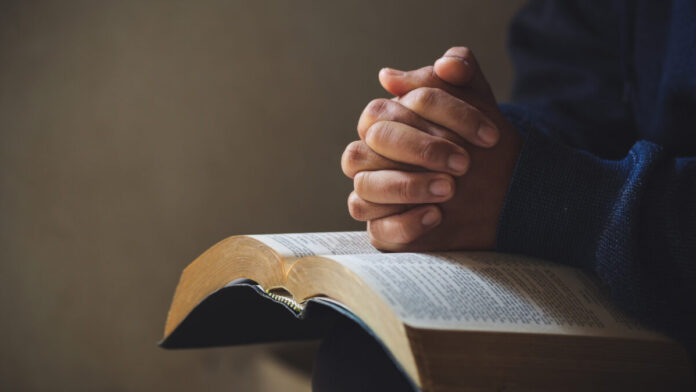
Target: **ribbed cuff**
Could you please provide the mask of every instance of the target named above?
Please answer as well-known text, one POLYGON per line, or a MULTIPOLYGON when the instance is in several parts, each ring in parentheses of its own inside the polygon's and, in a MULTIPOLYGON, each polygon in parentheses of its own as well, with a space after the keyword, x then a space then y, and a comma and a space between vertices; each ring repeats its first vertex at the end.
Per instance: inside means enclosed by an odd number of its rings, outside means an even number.
POLYGON ((602 160, 587 153, 569 148, 536 129, 511 108, 503 108, 506 114, 526 136, 504 204, 499 223, 496 241, 496 251, 526 254, 580 267, 592 267, 599 238, 621 193, 621 189, 630 173, 632 154, 622 161, 612 161, 602 160))

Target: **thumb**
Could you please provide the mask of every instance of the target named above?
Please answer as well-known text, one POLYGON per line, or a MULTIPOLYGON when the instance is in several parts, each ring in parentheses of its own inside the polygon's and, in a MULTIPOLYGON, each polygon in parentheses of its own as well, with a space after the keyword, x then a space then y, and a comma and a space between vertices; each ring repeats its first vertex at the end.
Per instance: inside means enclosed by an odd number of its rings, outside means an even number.
POLYGON ((491 89, 482 73, 472 52, 467 47, 453 47, 446 52, 444 56, 436 61, 434 66, 427 66, 413 71, 402 71, 390 68, 383 68, 379 73, 380 84, 390 93, 398 97, 402 96, 419 87, 432 87, 441 89, 463 100, 484 111, 497 107, 496 101, 491 89))
POLYGON ((489 99, 495 100, 494 96, 490 87, 481 70, 475 57, 470 49, 466 47, 452 47, 446 51, 444 55, 439 59, 435 61, 433 70, 437 77, 451 85, 461 87, 468 87, 480 94, 484 94, 489 99))
POLYGON ((441 79, 435 72, 433 66, 428 66, 412 71, 401 71, 389 68, 383 68, 379 73, 379 79, 382 86, 390 93, 397 97, 401 97, 418 88, 425 87, 438 88, 470 104, 487 113, 489 108, 495 107, 496 102, 486 83, 484 86, 483 94, 468 86, 460 87, 447 82, 441 79))
POLYGON ((474 72, 472 69, 472 64, 465 58, 445 54, 444 56, 436 60, 434 64, 434 71, 439 78, 448 83, 454 86, 458 86, 463 87, 469 85, 472 79, 474 72))
POLYGON ((385 68, 381 69, 378 75, 380 83, 385 90, 397 97, 404 95, 416 88, 423 87, 429 87, 446 88, 447 84, 438 78, 433 71, 433 66, 428 66, 422 68, 410 71, 402 71, 391 68, 385 68))

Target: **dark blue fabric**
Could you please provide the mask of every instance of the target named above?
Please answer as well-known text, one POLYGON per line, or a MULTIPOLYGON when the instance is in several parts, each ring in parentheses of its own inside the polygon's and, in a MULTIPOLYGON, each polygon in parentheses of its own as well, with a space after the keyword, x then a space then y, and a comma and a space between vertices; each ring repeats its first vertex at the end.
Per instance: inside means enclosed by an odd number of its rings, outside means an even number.
POLYGON ((314 365, 312 380, 312 392, 381 392, 385 391, 402 392, 415 392, 419 390, 407 377, 381 344, 359 323, 349 318, 340 318, 322 341, 314 365))
POLYGON ((595 274, 610 290, 613 299, 627 311, 683 342, 693 357, 696 353, 696 0, 653 1, 562 1, 533 1, 513 20, 508 41, 517 75, 512 103, 500 107, 526 138, 501 215, 496 244, 497 250, 541 257, 583 268, 595 274))

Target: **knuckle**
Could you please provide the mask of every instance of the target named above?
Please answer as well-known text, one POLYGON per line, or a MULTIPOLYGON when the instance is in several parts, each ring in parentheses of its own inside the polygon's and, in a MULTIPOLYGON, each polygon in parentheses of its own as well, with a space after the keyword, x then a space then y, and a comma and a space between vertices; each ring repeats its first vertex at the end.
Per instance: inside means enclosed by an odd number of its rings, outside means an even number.
POLYGON ((464 128, 463 132, 467 135, 475 133, 478 129, 480 124, 480 115, 477 109, 472 106, 464 105, 463 104, 457 112, 458 123, 464 128))
POLYGON ((390 121, 378 121, 373 124, 368 130, 365 137, 366 143, 370 146, 381 145, 390 140, 394 137, 395 131, 394 123, 390 121))
POLYGON ((420 158, 422 162, 432 164, 439 163, 440 158, 444 147, 444 143, 437 141, 429 140, 424 142, 419 149, 418 153, 420 158))
POLYGON ((364 138, 368 128, 380 118, 388 116, 389 109, 392 103, 390 100, 383 98, 377 98, 369 102, 361 114, 358 123, 357 131, 361 138, 364 138))
POLYGON ((368 177, 367 173, 366 173, 360 172, 362 173, 357 173, 354 177, 354 189, 355 193, 359 196, 362 196, 364 193, 365 185, 368 177))
POLYGON ((348 199, 348 206, 349 212, 352 217, 357 220, 364 220, 365 214, 365 206, 361 202, 359 198, 355 193, 351 193, 348 199))
POLYGON ((433 65, 428 65, 417 70, 417 73, 419 81, 420 87, 425 88, 433 88, 440 85, 440 80, 435 72, 435 69, 433 65))
POLYGON ((427 110, 427 109, 436 105, 438 97, 438 93, 439 89, 431 87, 420 87, 412 91, 413 97, 414 109, 417 111, 427 110))
MULTIPOLYGON (((433 65, 429 65, 420 69, 420 70, 426 77, 426 81, 431 84, 433 80, 437 79, 433 65)), ((426 87, 429 85, 426 85, 422 87, 426 87)))
MULTIPOLYGON (((472 124, 478 128, 479 122, 471 108, 464 108, 461 112, 461 119, 462 123, 472 122, 477 124, 472 124)), ((473 132, 476 129, 472 129, 473 132)))
POLYGON ((375 181, 372 176, 372 172, 367 172, 363 171, 356 174, 354 178, 354 192, 363 200, 370 200, 371 195, 379 194, 382 189, 383 191, 384 185, 378 181, 375 181))
POLYGON ((418 237, 408 229, 407 225, 400 220, 395 218, 388 217, 380 219, 369 221, 367 227, 368 232, 371 244, 378 249, 384 250, 397 251, 403 249, 403 246, 415 240, 418 237))
POLYGON ((388 111, 389 100, 384 98, 377 98, 369 102, 364 111, 365 116, 370 119, 376 119, 388 111))
POLYGON ((410 178, 407 177, 397 180, 394 185, 395 189, 395 194, 399 196, 399 200, 407 202, 417 199, 420 193, 418 187, 418 183, 410 178))
POLYGON ((354 141, 349 144, 346 148, 342 156, 341 161, 342 170, 347 176, 352 178, 356 173, 360 166, 361 162, 363 162, 365 158, 365 151, 363 143, 360 141, 354 141))
POLYGON ((369 240, 372 246, 379 250, 387 250, 383 245, 374 235, 370 230, 370 233, 369 240))
POLYGON ((370 243, 377 249, 386 250, 384 246, 384 242, 381 238, 382 236, 380 220, 376 220, 372 221, 367 221, 367 230, 369 238, 370 243))
POLYGON ((392 242, 400 244, 407 244, 413 241, 417 238, 417 233, 414 232, 408 223, 403 220, 395 220, 392 224, 391 230, 392 238, 392 242))

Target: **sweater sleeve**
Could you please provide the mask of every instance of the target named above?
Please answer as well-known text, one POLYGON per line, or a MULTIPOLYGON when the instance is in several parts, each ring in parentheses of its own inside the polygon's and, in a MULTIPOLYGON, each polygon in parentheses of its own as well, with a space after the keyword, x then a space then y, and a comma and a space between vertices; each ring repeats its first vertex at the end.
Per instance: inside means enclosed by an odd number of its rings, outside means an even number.
POLYGON ((496 250, 531 255, 582 268, 596 274, 609 289, 614 300, 633 315, 681 340, 693 356, 696 351, 696 222, 696 158, 676 158, 666 155, 660 146, 646 141, 636 142, 623 159, 605 160, 590 153, 567 146, 549 136, 531 119, 523 117, 524 107, 505 106, 504 110, 512 121, 525 133, 526 137, 504 205, 496 241, 496 250))
POLYGON ((539 114, 536 119, 542 126, 543 131, 567 145, 592 152, 598 156, 615 159, 624 156, 636 140, 631 98, 631 91, 633 84, 631 65, 626 62, 630 45, 625 42, 631 40, 620 27, 629 23, 627 10, 617 10, 614 2, 552 1, 536 0, 521 10, 511 23, 509 34, 509 48, 516 75, 512 98, 515 103, 523 105, 527 112, 539 114))
POLYGON ((652 142, 637 139, 626 92, 630 87, 630 67, 626 68, 619 55, 625 39, 611 27, 623 24, 627 13, 609 9, 599 10, 594 2, 591 9, 581 7, 582 2, 555 2, 535 1, 523 10, 513 23, 510 35, 511 52, 517 73, 513 104, 500 106, 504 114, 526 136, 501 214, 496 241, 496 250, 531 255, 579 267, 596 274, 609 289, 614 301, 635 316, 682 341, 692 356, 696 357, 696 190, 696 157, 677 157, 652 142))

